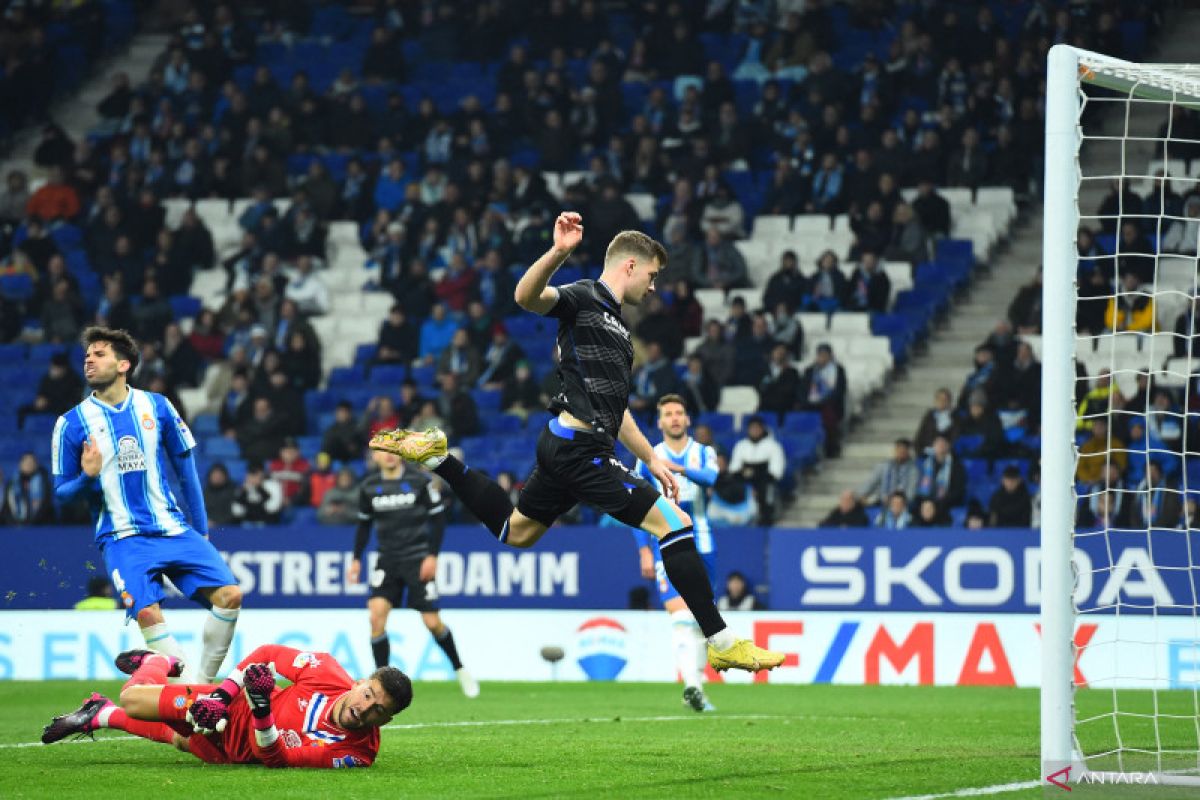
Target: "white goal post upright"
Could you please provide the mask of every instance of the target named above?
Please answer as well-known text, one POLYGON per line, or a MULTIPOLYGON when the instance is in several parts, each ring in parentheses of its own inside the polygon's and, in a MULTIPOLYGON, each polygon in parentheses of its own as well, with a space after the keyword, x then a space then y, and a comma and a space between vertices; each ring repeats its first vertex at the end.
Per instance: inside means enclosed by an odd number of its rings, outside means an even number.
MULTIPOLYGON (((1058 44, 1049 51, 1046 96, 1043 256, 1041 558, 1041 777, 1063 782, 1136 774, 1153 776, 1152 783, 1200 785, 1200 570, 1197 522, 1185 514, 1182 530, 1145 511, 1146 522, 1114 522, 1115 514, 1097 513, 1098 525, 1076 531, 1076 501, 1094 499, 1106 510, 1115 496, 1141 510, 1156 488, 1186 503, 1189 495, 1187 460, 1200 458, 1196 444, 1188 445, 1188 393, 1200 368, 1195 354, 1167 361, 1175 344, 1174 319, 1200 297, 1200 264, 1195 253, 1165 254, 1162 241, 1169 228, 1193 221, 1183 211, 1166 211, 1166 182, 1182 179, 1193 193, 1200 188, 1199 158, 1185 177, 1171 148, 1186 144, 1191 155, 1200 142, 1171 132, 1175 106, 1200 109, 1200 65, 1137 64, 1058 44), (1152 455, 1182 466, 1183 486, 1176 489, 1161 478, 1145 487, 1109 486, 1107 471, 1098 488, 1076 495, 1076 360, 1101 355, 1100 367, 1110 369, 1113 386, 1142 380, 1184 389, 1183 409, 1160 412, 1183 429, 1179 450, 1144 440, 1141 451, 1117 442, 1110 426, 1107 450, 1092 454, 1110 467, 1118 453, 1150 470, 1152 455), (1109 295, 1090 299, 1116 303, 1131 294, 1150 299, 1150 329, 1077 333, 1077 234, 1081 221, 1119 231, 1112 253, 1088 256, 1094 264, 1110 263, 1118 285, 1109 295), (1115 556, 1133 545, 1148 560, 1136 569, 1162 589, 1159 594, 1118 589, 1104 599, 1085 597, 1095 584, 1119 571, 1115 556), (1116 183, 1122 192, 1115 211, 1080 210, 1081 187, 1116 183), (1102 632, 1088 647, 1087 693, 1076 694, 1076 620, 1102 632), (1153 260, 1153 281, 1132 290, 1119 287, 1127 255, 1153 260), (1120 108, 1124 118, 1116 133, 1093 131, 1099 120, 1082 112, 1090 104, 1120 108), (1120 228, 1131 221, 1150 233, 1151 250, 1122 251, 1120 228), (1147 183, 1158 190, 1158 210, 1126 207, 1124 192, 1147 183), (1092 159, 1080 162, 1083 145, 1112 155, 1095 175, 1092 159), (1185 654, 1172 669, 1164 668, 1162 655, 1170 647, 1185 654), (1144 129, 1146 121, 1165 128, 1144 129), (1104 91, 1084 93, 1085 85, 1104 91)), ((1119 413, 1148 425, 1150 402, 1141 407, 1088 408, 1089 419, 1119 413)), ((1176 252, 1198 245, 1189 239, 1176 252)))
POLYGON ((1078 208, 1080 115, 1077 50, 1058 44, 1049 53, 1046 98, 1046 142, 1044 180, 1042 392, 1041 579, 1042 672, 1040 701, 1042 778, 1052 774, 1073 761, 1073 640, 1075 613, 1071 595, 1074 583, 1071 570, 1075 508, 1075 454, 1071 434, 1075 428, 1074 370, 1078 208))

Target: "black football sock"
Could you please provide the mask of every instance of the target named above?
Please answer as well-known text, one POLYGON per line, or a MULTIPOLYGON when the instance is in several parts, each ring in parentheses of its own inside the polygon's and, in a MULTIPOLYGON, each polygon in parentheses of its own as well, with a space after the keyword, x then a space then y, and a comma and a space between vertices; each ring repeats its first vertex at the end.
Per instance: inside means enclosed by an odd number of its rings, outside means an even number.
POLYGON ((724 629, 726 625, 715 604, 712 588, 703 562, 695 545, 692 526, 677 530, 660 539, 660 549, 666 573, 670 581, 688 606, 706 638, 724 629))
POLYGON ((502 544, 507 537, 509 519, 514 509, 507 492, 483 473, 469 468, 451 454, 433 471, 447 482, 456 495, 463 503, 488 529, 502 544))
POLYGON ((375 662, 376 668, 388 666, 390 658, 390 641, 388 636, 385 632, 382 636, 371 638, 371 647, 375 662))
POLYGON ((452 666, 456 671, 462 668, 462 663, 458 653, 452 633, 449 628, 445 628, 443 632, 440 636, 434 636, 435 640, 450 661, 452 666))

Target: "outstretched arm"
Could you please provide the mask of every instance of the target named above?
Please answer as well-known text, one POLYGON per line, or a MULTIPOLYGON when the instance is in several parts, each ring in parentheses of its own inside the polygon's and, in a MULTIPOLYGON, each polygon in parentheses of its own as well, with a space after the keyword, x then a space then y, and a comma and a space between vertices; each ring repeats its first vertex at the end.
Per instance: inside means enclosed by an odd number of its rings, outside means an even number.
POLYGON ((514 299, 523 309, 544 315, 554 307, 558 300, 558 290, 548 286, 550 279, 581 241, 583 232, 581 215, 574 212, 562 212, 556 220, 554 230, 554 245, 528 269, 518 282, 514 292, 514 299))

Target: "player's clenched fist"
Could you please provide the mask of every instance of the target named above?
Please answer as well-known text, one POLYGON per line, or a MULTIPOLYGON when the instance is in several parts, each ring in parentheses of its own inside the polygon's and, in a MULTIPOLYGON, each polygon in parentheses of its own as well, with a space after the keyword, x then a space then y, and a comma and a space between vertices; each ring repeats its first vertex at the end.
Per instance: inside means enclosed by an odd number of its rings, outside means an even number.
POLYGON ((103 463, 103 458, 100 449, 93 439, 88 439, 83 443, 81 458, 81 470, 90 477, 97 477, 100 473, 103 463))

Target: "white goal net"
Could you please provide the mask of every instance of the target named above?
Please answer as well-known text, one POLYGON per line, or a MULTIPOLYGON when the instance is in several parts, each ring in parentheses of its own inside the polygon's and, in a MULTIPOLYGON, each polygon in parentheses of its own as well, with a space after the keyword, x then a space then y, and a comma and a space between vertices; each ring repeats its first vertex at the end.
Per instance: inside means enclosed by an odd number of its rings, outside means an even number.
POLYGON ((1200 495, 1199 371, 1200 311, 1197 249, 1200 244, 1200 122, 1200 67, 1189 65, 1135 65, 1059 45, 1051 51, 1048 89, 1044 255, 1042 534, 1042 622, 1043 632, 1042 747, 1043 777, 1076 782, 1200 783, 1200 533, 1195 504, 1200 495))

